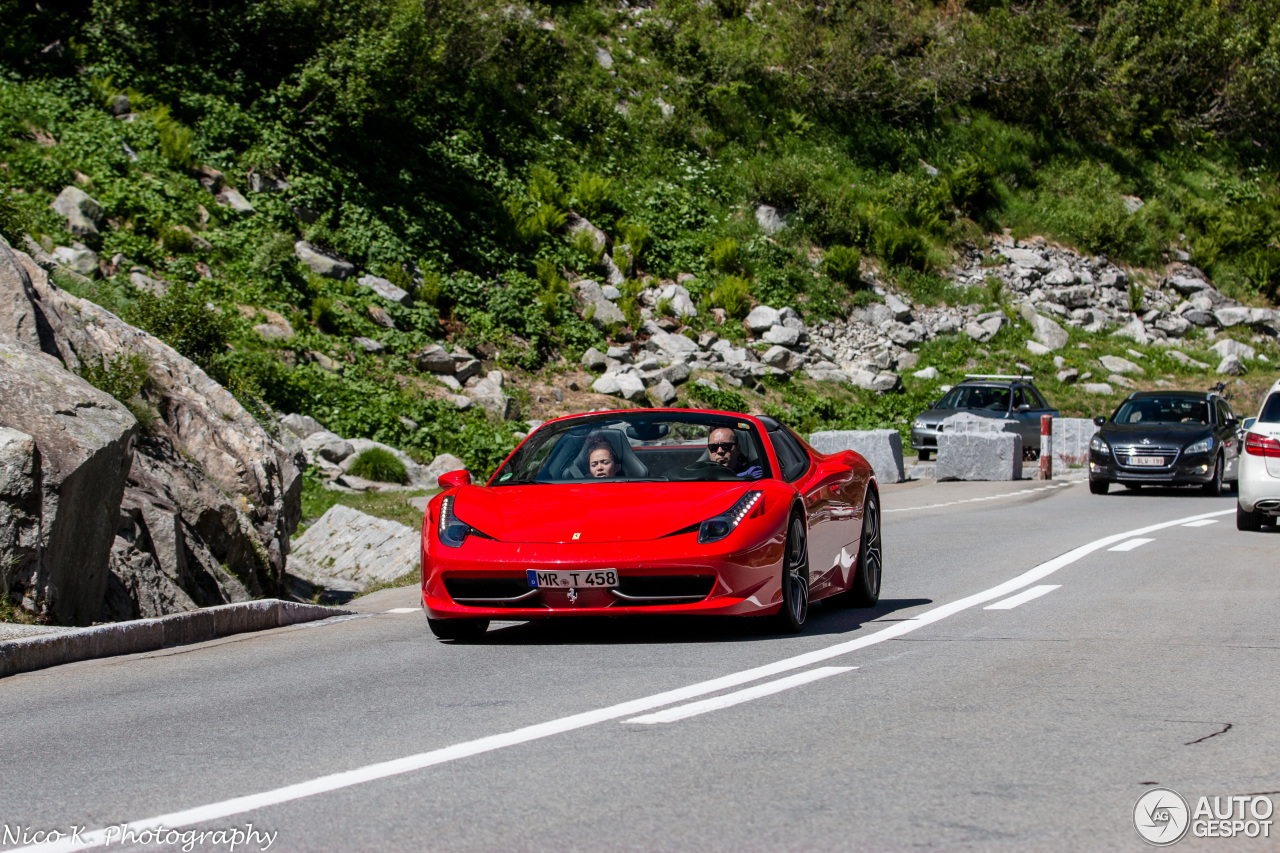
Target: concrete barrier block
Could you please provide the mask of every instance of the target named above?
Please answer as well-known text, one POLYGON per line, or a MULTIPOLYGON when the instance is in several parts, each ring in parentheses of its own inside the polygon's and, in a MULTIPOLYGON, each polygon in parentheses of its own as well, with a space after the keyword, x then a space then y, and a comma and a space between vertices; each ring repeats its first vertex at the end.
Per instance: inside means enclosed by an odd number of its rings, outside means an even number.
POLYGON ((1089 444, 1098 429, 1091 419, 1077 418, 1054 418, 1052 427, 1051 452, 1054 479, 1068 479, 1074 476, 1086 477, 1088 472, 1089 444))
POLYGON ((890 429, 856 431, 848 430, 815 432, 810 435, 809 442, 812 447, 822 453, 830 454, 851 450, 863 456, 872 467, 878 481, 882 484, 898 483, 905 479, 902 444, 900 432, 890 429))
POLYGON ((344 615, 349 615, 350 611, 316 605, 293 602, 281 601, 279 613, 279 625, 283 627, 294 624, 313 621, 344 615))
POLYGON ((278 627, 279 623, 279 607, 283 602, 273 599, 268 599, 208 608, 215 618, 215 631, 217 636, 223 636, 278 627))
POLYGON ((935 471, 937 480, 966 480, 997 481, 1017 480, 1022 478, 1022 458, 1023 452, 1021 436, 1010 433, 949 433, 945 431, 938 436, 938 453, 935 471))
POLYGON ((182 613, 174 614, 161 617, 164 629, 164 646, 180 645, 205 641, 215 638, 216 618, 209 608, 182 613))

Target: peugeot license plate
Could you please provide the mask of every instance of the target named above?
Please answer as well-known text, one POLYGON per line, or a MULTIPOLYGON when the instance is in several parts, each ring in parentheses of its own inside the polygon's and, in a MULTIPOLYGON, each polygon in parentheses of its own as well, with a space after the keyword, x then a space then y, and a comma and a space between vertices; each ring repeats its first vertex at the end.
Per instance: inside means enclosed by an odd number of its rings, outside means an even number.
POLYGON ((1130 466, 1143 466, 1160 467, 1165 465, 1164 457, 1158 456, 1129 456, 1127 463, 1130 466))
POLYGON ((526 570, 530 587, 547 588, 610 588, 618 586, 618 575, 615 569, 588 571, 548 571, 526 570))

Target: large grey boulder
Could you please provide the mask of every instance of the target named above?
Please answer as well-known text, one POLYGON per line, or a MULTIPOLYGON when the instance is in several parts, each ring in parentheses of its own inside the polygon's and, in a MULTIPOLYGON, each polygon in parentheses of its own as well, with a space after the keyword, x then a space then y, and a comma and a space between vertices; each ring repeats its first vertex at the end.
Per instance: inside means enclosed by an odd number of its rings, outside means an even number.
POLYGON ((1239 357, 1233 354, 1229 354, 1224 356, 1216 369, 1216 373, 1226 375, 1242 375, 1247 372, 1247 368, 1239 357))
POLYGON ((395 303, 408 306, 412 301, 410 294, 387 279, 370 275, 365 275, 357 279, 357 283, 361 286, 372 290, 383 298, 395 303))
POLYGON ((60 246, 54 248, 52 254, 53 258, 62 266, 82 275, 91 277, 96 275, 99 271, 99 259, 97 254, 81 244, 72 247, 60 246))
MULTIPOLYGON (((193 606, 216 605, 278 592, 291 537, 299 516, 304 458, 274 439, 234 397, 196 365, 153 336, 131 326, 100 307, 52 286, 41 268, 25 253, 0 251, 0 283, 22 278, 5 268, 7 259, 17 259, 32 287, 32 307, 49 333, 41 348, 75 371, 85 359, 99 361, 137 354, 149 365, 148 383, 139 396, 159 414, 138 439, 119 512, 114 516, 119 526, 111 554, 101 565, 110 569, 106 597, 88 618, 114 620, 153 614, 130 591, 139 588, 136 572, 151 572, 145 587, 163 586, 160 573, 181 588, 193 606)), ((97 569, 85 563, 84 572, 97 569)))
POLYGON ((1022 479, 1022 437, 1015 433, 981 432, 955 432, 945 431, 938 436, 938 451, 935 475, 938 480, 1002 481, 1022 479))
POLYGON ((1074 474, 1087 475, 1089 455, 1089 444, 1099 428, 1090 418, 1053 418, 1049 452, 1052 463, 1053 476, 1057 479, 1070 478, 1074 474))
POLYGON ((475 403, 497 418, 505 419, 510 416, 513 403, 512 398, 504 392, 504 384, 505 380, 501 371, 495 370, 489 372, 485 377, 469 379, 464 393, 475 403))
POLYGON ((1063 348, 1069 341, 1068 333, 1055 321, 1034 311, 1028 304, 1024 303, 1022 314, 1032 329, 1033 339, 1053 351, 1063 348))
POLYGON ((772 235, 780 232, 786 228, 786 223, 776 207, 762 204, 757 206, 755 213, 757 224, 765 234, 772 235))
POLYGON ((602 329, 612 325, 622 325, 626 323, 626 317, 616 304, 605 297, 602 288, 597 281, 587 279, 578 282, 573 285, 579 301, 584 306, 584 315, 590 314, 590 321, 598 328, 602 329))
POLYGON ((673 315, 679 318, 696 317, 697 311, 688 289, 679 284, 671 284, 663 288, 659 295, 659 299, 668 301, 673 315))
POLYGON ((325 253, 305 241, 297 241, 295 245, 295 254, 301 262, 313 272, 324 277, 345 280, 355 273, 355 266, 344 260, 325 253))
POLYGON ((312 417, 295 413, 284 416, 280 420, 281 425, 293 433, 300 439, 304 439, 313 434, 323 431, 324 427, 312 417))
POLYGON ((1014 248, 1005 248, 1000 251, 1011 263, 1024 269, 1042 272, 1046 272, 1052 269, 1052 263, 1043 256, 1040 252, 1026 249, 1014 248))
POLYGON ((646 349, 668 359, 674 359, 682 355, 695 353, 699 350, 697 343, 689 338, 682 335, 663 332, 658 332, 650 337, 646 344, 646 349))
POLYGON ((1241 359, 1252 359, 1256 357, 1256 352, 1255 348, 1247 344, 1228 338, 1224 338, 1213 345, 1210 349, 1222 359, 1229 355, 1234 355, 1241 359))
POLYGON ((809 438, 809 443, 814 449, 827 454, 832 454, 850 450, 862 456, 870 463, 879 482, 883 484, 897 483, 904 479, 903 449, 900 433, 892 428, 860 431, 823 431, 812 433, 809 438))
POLYGON ((1104 355, 1099 358, 1100 364, 1111 373, 1125 375, 1130 374, 1145 375, 1146 371, 1142 367, 1131 361, 1121 357, 1110 355, 1104 355))
POLYGON ((345 472, 349 471, 361 453, 376 448, 395 456, 405 467, 408 479, 407 485, 417 488, 436 488, 438 474, 432 474, 423 466, 417 463, 403 451, 385 444, 367 439, 353 438, 345 440, 353 450, 341 460, 340 467, 345 472))
POLYGON ((126 407, 65 369, 58 360, 5 336, 0 341, 0 448, 0 592, 34 612, 63 625, 87 625, 99 618, 109 579, 107 561, 118 523, 120 506, 132 460, 137 423, 126 407))
POLYGON ((751 331, 758 334, 765 332, 775 325, 780 325, 782 320, 780 312, 768 306, 760 305, 752 309, 746 317, 746 322, 751 331))
POLYGON ((294 549, 288 560, 288 572, 320 586, 358 591, 379 582, 391 581, 420 569, 421 533, 396 522, 374 517, 342 505, 335 505, 293 542, 294 549))
POLYGON ((104 219, 104 211, 99 203, 78 187, 66 186, 51 204, 51 208, 65 218, 67 230, 80 238, 97 236, 104 219))

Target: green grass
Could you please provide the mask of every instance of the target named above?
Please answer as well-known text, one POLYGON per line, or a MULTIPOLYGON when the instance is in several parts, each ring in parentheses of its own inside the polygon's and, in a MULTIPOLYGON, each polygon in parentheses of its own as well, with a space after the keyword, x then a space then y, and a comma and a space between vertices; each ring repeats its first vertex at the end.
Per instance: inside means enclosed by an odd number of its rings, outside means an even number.
POLYGON ((27 625, 36 625, 46 623, 42 619, 28 612, 12 601, 6 596, 0 596, 0 622, 13 623, 27 625))
POLYGON ((347 471, 354 476, 383 483, 405 484, 408 480, 408 475, 404 464, 393 454, 385 449, 374 447, 360 452, 347 471))
POLYGON ((369 515, 398 522, 414 530, 421 530, 423 514, 408 502, 413 498, 435 495, 439 489, 382 492, 348 493, 326 490, 318 478, 308 475, 304 478, 302 501, 302 523, 299 529, 299 534, 333 506, 339 504, 353 508, 369 515))

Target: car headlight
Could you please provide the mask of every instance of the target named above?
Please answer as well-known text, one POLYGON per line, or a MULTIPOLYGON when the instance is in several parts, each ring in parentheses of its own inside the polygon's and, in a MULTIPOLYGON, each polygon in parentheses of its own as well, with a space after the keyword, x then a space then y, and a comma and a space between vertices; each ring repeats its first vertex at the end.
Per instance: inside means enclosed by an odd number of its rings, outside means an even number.
POLYGON ((920 420, 913 421, 912 428, 919 430, 927 429, 928 425, 924 421, 920 420))
POLYGON ((1090 442, 1090 449, 1102 453, 1110 453, 1110 445, 1099 435, 1094 435, 1090 442))
POLYGON ((725 512, 704 521, 698 526, 698 544, 708 544, 720 541, 728 536, 744 518, 758 516, 763 513, 762 491, 753 490, 747 492, 731 507, 725 512))
POLYGON ((1214 438, 1210 436, 1195 442, 1187 447, 1184 452, 1186 454, 1197 454, 1210 452, 1214 446, 1214 438))
POLYGON ((438 524, 438 537, 441 543, 450 547, 459 547, 473 531, 471 527, 456 517, 453 512, 454 496, 446 496, 441 503, 438 524))

